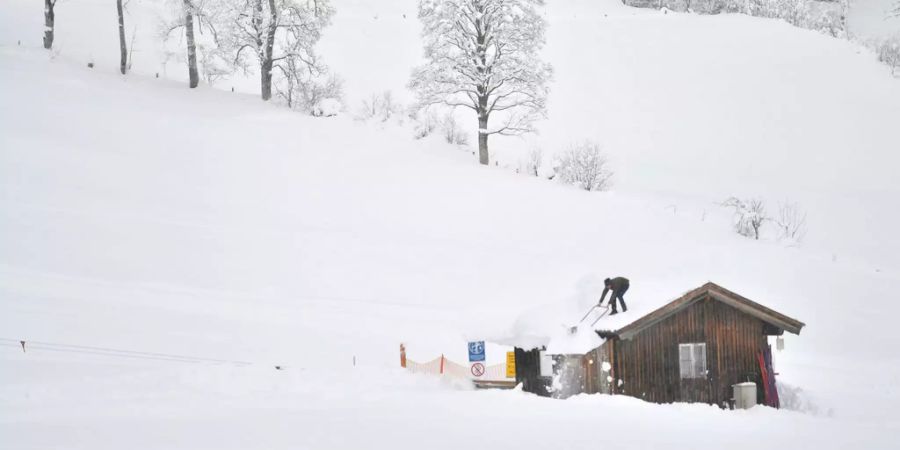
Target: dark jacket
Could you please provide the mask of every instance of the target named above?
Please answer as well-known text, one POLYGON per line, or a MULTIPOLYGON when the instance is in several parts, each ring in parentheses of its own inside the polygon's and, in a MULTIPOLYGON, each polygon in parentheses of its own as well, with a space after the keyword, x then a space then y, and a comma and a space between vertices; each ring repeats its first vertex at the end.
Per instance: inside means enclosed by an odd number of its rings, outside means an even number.
POLYGON ((602 303, 606 296, 609 290, 612 290, 612 294, 611 298, 615 298, 624 291, 628 289, 629 285, 629 279, 622 277, 617 277, 612 279, 611 279, 609 284, 604 289, 599 303, 602 303))

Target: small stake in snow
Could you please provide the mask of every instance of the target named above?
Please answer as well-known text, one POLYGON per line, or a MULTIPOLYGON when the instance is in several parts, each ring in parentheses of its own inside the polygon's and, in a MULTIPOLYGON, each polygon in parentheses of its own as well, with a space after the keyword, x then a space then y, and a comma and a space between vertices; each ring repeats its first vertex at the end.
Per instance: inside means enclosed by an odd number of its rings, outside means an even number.
POLYGON ((20 343, 22 347, 23 351, 24 354, 26 351, 25 347, 26 341, 22 340, 21 339, 20 343))

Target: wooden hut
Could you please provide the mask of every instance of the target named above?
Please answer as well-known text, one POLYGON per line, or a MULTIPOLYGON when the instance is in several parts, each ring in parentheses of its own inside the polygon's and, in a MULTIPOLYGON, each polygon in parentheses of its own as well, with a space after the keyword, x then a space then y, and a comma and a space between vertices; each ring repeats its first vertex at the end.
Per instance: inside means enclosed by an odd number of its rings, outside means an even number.
POLYGON ((601 346, 583 355, 547 355, 540 349, 516 349, 517 381, 523 384, 523 389, 536 394, 563 398, 578 393, 603 393, 627 395, 658 403, 681 402, 700 402, 727 406, 733 397, 732 385, 747 381, 757 383, 758 403, 778 407, 768 337, 789 332, 797 335, 805 324, 710 282, 616 330, 596 330, 605 341, 601 346), (553 373, 547 366, 553 360, 553 373))

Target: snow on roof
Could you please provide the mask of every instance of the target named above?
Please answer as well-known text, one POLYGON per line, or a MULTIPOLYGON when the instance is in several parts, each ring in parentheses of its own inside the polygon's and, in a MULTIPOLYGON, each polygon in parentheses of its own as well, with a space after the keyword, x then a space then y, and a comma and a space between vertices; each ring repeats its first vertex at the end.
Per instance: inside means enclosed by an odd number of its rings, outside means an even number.
MULTIPOLYGON (((571 295, 559 302, 543 305, 526 311, 517 318, 508 332, 491 340, 497 343, 524 348, 546 347, 549 352, 557 354, 576 354, 585 353, 599 346, 604 342, 589 325, 601 310, 595 309, 577 329, 576 333, 571 333, 571 330, 592 306, 596 305, 604 288, 604 277, 596 275, 589 275, 582 278, 576 283, 575 290, 571 295)), ((618 318, 614 316, 602 318, 600 323, 618 318)), ((608 328, 598 322, 597 328, 608 328)))
MULTIPOLYGON (((591 309, 598 301, 604 288, 603 277, 595 275, 588 275, 579 280, 574 293, 560 303, 543 305, 524 312, 517 318, 508 332, 490 340, 497 343, 529 349, 543 347, 551 354, 584 354, 601 345, 605 341, 595 331, 603 331, 634 334, 689 305, 706 294, 771 324, 796 334, 805 326, 802 322, 784 315, 710 282, 674 297, 663 295, 642 295, 627 312, 602 317, 592 326, 593 322, 605 311, 605 307, 591 309), (583 316, 585 321, 579 323, 583 316)), ((627 304, 629 295, 625 294, 627 304)))

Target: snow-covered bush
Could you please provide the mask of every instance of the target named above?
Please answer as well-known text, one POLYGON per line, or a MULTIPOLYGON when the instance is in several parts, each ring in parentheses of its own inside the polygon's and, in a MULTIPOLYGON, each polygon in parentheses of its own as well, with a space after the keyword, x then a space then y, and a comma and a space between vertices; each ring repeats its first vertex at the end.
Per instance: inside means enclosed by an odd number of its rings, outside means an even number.
POLYGON ((357 116, 358 120, 376 120, 382 122, 386 122, 400 112, 402 109, 400 104, 394 100, 392 92, 388 90, 381 93, 372 94, 369 98, 363 101, 359 109, 357 116))
POLYGON ((776 216, 772 219, 778 229, 779 235, 779 239, 788 240, 799 243, 806 234, 806 222, 807 214, 800 207, 797 203, 787 202, 782 202, 779 206, 776 216))
POLYGON ((572 146, 557 157, 555 168, 556 177, 564 183, 576 185, 588 191, 602 191, 610 188, 612 173, 608 166, 608 162, 599 144, 591 141, 585 141, 572 146))
POLYGON ((437 114, 433 110, 429 109, 419 110, 414 109, 409 115, 409 119, 413 122, 414 138, 417 139, 422 139, 432 134, 438 127, 440 121, 437 114))
POLYGON ((734 229, 740 235, 758 240, 760 236, 760 231, 763 225, 771 219, 767 215, 765 203, 760 199, 740 199, 736 197, 730 197, 722 203, 722 206, 732 208, 734 212, 734 229))
POLYGON ((814 415, 831 415, 831 411, 822 411, 810 394, 799 387, 777 381, 776 386, 781 408, 784 409, 814 415))
POLYGON ((468 136, 461 128, 452 112, 450 112, 443 117, 441 121, 441 131, 446 142, 455 145, 468 145, 468 136))
POLYGON ((309 112, 314 116, 332 116, 336 115, 343 109, 344 101, 344 84, 343 79, 333 73, 329 73, 327 68, 322 68, 322 74, 318 77, 309 79, 301 85, 299 92, 300 96, 299 103, 299 107, 309 112))
POLYGON ((876 44, 876 51, 878 56, 878 60, 888 65, 891 69, 892 76, 897 74, 897 69, 900 68, 900 35, 882 40, 876 44))
POLYGON ((846 19, 843 12, 837 9, 832 8, 814 12, 810 17, 810 22, 807 28, 813 29, 833 37, 842 37, 846 36, 846 19))

